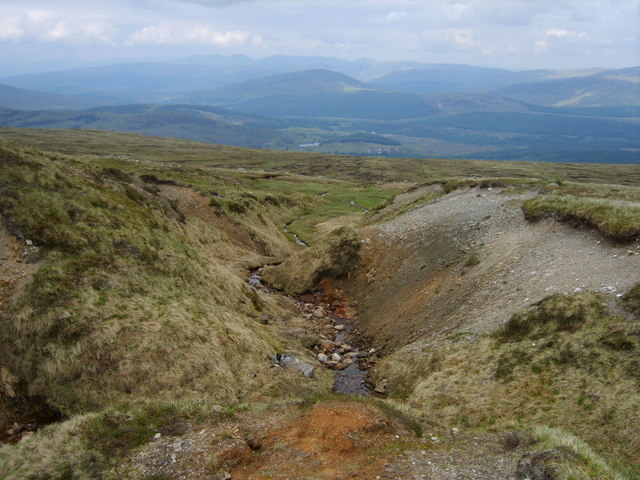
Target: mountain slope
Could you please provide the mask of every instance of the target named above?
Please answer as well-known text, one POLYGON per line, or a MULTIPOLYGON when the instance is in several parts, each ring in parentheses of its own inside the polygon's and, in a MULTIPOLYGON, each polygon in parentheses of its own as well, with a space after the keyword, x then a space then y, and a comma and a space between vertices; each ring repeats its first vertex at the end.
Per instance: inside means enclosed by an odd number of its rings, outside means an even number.
POLYGON ((440 93, 459 93, 488 92, 511 85, 536 82, 555 79, 589 76, 599 72, 602 70, 543 70, 517 71, 502 69, 478 67, 466 65, 443 65, 422 65, 417 68, 396 71, 367 82, 377 87, 396 90, 435 94, 440 93))
POLYGON ((495 93, 533 104, 552 106, 572 106, 587 107, 610 106, 640 106, 640 74, 637 68, 607 71, 584 77, 576 77, 510 86, 497 90, 495 93))
POLYGON ((27 110, 52 110, 85 108, 99 104, 100 102, 90 99, 77 96, 40 92, 13 87, 6 85, 0 85, 0 107, 27 110))
POLYGON ((131 132, 233 145, 257 147, 283 147, 294 144, 294 140, 285 141, 286 136, 279 130, 285 126, 281 121, 273 119, 236 113, 215 107, 179 105, 171 106, 145 105, 125 105, 112 107, 99 107, 87 110, 63 112, 41 111, 26 112, 0 108, 0 124, 5 126, 50 128, 95 129, 131 132))
POLYGON ((435 108, 428 106, 420 96, 416 94, 378 90, 340 73, 316 69, 264 77, 188 96, 187 100, 194 103, 218 104, 248 112, 277 117, 293 116, 362 118, 379 119, 384 120, 427 116, 437 112, 435 108))
POLYGON ((337 72, 319 69, 312 69, 257 78, 212 90, 195 94, 190 100, 206 100, 212 102, 219 101, 225 104, 231 104, 253 99, 279 95, 288 95, 297 96, 326 93, 340 93, 361 90, 372 90, 369 86, 345 75, 337 72))

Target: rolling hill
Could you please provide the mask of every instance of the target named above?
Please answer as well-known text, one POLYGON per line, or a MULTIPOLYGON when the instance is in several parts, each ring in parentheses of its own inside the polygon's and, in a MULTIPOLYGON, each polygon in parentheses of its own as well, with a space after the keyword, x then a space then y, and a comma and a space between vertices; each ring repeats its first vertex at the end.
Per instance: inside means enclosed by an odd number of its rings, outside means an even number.
POLYGON ((123 105, 125 106, 101 107, 80 111, 35 111, 29 112, 0 108, 0 124, 5 126, 62 129, 96 129, 114 131, 123 131, 233 145, 249 146, 257 148, 268 146, 283 148, 295 144, 295 135, 290 139, 288 144, 282 139, 286 137, 280 130, 287 125, 279 120, 236 113, 217 107, 179 105, 171 106, 143 105, 123 105))
POLYGON ((75 109, 86 108, 100 104, 100 102, 87 98, 77 96, 40 92, 18 88, 0 84, 0 106, 11 108, 26 110, 48 110, 75 109))
POLYGON ((591 75, 550 80, 508 86, 498 90, 495 93, 530 103, 535 104, 560 107, 565 106, 593 107, 610 106, 640 106, 640 72, 637 67, 626 69, 605 71, 591 75))

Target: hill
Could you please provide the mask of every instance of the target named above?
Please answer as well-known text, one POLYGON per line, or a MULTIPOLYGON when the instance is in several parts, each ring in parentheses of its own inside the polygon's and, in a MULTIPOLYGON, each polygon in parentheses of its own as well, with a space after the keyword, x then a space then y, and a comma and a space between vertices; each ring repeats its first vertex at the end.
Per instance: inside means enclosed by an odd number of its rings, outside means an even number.
POLYGON ((0 107, 20 109, 23 110, 50 110, 73 109, 87 108, 99 104, 97 101, 90 99, 77 96, 40 92, 13 87, 5 85, 0 85, 0 107))
POLYGON ((65 128, 82 129, 97 129, 140 133, 251 147, 263 147, 284 148, 295 143, 296 138, 292 134, 286 142, 287 135, 280 130, 287 125, 279 120, 236 113, 217 107, 181 105, 164 106, 152 105, 125 105, 110 107, 100 107, 79 111, 67 111, 63 112, 41 111, 26 112, 0 108, 0 125, 21 127, 34 126, 57 129, 65 128))
POLYGON ((247 112, 271 116, 334 117, 351 118, 390 119, 420 117, 433 114, 436 110, 426 105, 418 95, 412 94, 380 91, 340 73, 316 69, 264 77, 187 96, 186 100, 193 103, 217 104, 247 112))
POLYGON ((558 480, 585 478, 628 480, 638 477, 638 342, 640 199, 638 169, 627 166, 365 158, 251 150, 112 132, 15 130, 1 130, 3 137, 46 146, 49 152, 0 141, 0 270, 0 415, 2 439, 20 442, 0 447, 0 476, 9 480, 25 478, 190 478, 295 478, 303 474, 330 480, 342 478, 473 478, 487 480, 534 477, 538 472, 558 480), (371 398, 332 394, 346 382, 360 382, 368 369, 371 398), (288 290, 312 290, 294 297, 263 283, 273 277, 288 290), (312 246, 296 245, 293 234, 312 246))
POLYGON ((640 76, 638 68, 631 68, 601 72, 593 75, 567 78, 509 86, 499 90, 496 93, 530 103, 535 104, 561 107, 566 106, 594 107, 601 106, 640 106, 640 76))

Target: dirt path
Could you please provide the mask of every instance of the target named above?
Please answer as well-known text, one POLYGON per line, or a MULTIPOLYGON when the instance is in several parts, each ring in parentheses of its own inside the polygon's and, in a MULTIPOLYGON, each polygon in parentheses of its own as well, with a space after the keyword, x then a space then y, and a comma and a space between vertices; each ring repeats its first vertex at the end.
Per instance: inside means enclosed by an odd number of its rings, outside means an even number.
POLYGON ((507 196, 494 189, 471 189, 456 191, 377 227, 363 230, 365 261, 349 291, 358 300, 362 329, 375 343, 393 350, 418 339, 432 339, 461 332, 474 333, 491 331, 504 323, 513 313, 550 294, 572 292, 577 289, 596 290, 609 295, 616 295, 627 290, 640 280, 640 245, 636 243, 625 245, 614 244, 593 230, 575 228, 550 220, 532 224, 525 220, 519 207, 521 202, 532 195, 507 196))

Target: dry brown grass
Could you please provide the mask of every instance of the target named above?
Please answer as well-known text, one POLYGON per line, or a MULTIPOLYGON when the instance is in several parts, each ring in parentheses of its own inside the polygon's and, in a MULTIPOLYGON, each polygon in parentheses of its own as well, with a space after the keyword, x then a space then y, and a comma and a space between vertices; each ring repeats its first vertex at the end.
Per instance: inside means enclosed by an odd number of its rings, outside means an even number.
MULTIPOLYGON (((1 213, 14 234, 33 240, 41 249, 41 264, 31 283, 1 320, 0 340, 6 352, 12 352, 4 367, 24 383, 30 395, 38 395, 67 414, 100 408, 122 399, 140 398, 173 399, 196 396, 224 403, 278 394, 284 388, 327 389, 328 375, 315 382, 282 375, 271 367, 269 357, 282 350, 304 352, 293 338, 281 336, 287 324, 262 325, 262 314, 280 318, 292 315, 271 302, 262 299, 245 283, 244 272, 236 267, 237 262, 286 253, 293 247, 279 231, 285 219, 307 204, 294 199, 276 204, 262 201, 255 193, 216 172, 182 167, 175 176, 180 183, 198 183, 198 190, 215 192, 246 207, 244 212, 217 211, 209 205, 209 197, 189 187, 151 185, 124 170, 114 168, 113 161, 46 155, 33 150, 2 144, 0 165, 1 213)), ((144 171, 164 178, 174 175, 171 169, 147 164, 144 171)))
POLYGON ((572 295, 551 297, 528 311, 515 315, 511 323, 495 337, 483 337, 476 341, 461 340, 422 346, 419 341, 399 350, 383 360, 376 371, 376 378, 389 378, 390 390, 413 407, 429 415, 436 421, 471 427, 502 429, 537 424, 555 425, 585 440, 607 458, 621 460, 637 469, 640 450, 640 431, 632 420, 640 414, 640 381, 636 357, 640 347, 637 334, 638 322, 612 315, 597 296, 587 291, 572 295))

